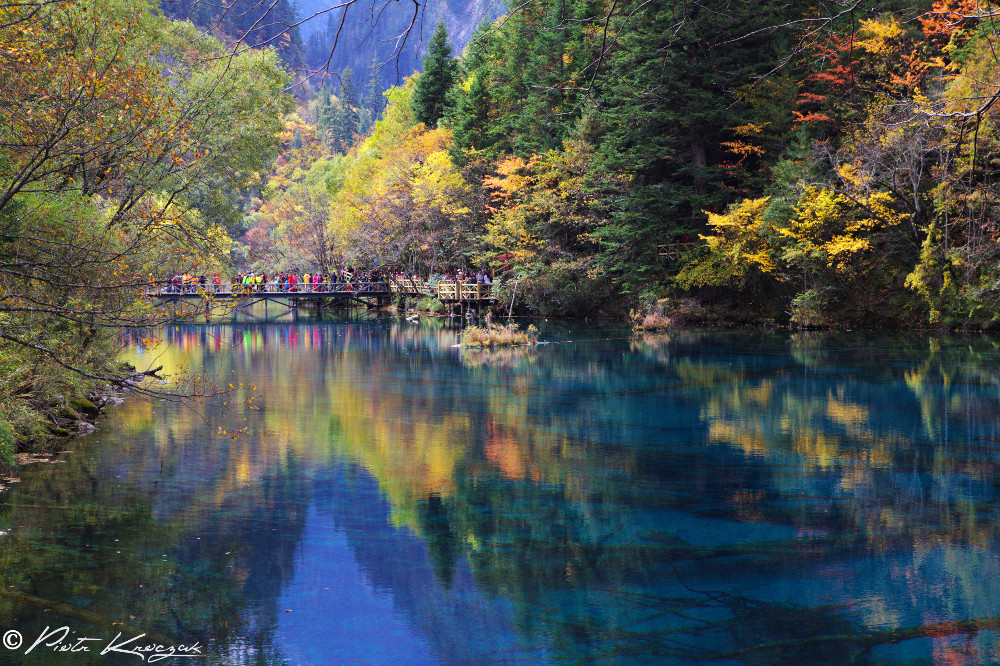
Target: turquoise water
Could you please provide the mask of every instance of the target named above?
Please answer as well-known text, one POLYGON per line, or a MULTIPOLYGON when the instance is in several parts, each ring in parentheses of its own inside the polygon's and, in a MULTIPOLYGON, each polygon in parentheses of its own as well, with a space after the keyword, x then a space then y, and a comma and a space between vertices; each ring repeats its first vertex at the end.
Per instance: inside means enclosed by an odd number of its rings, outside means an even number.
POLYGON ((539 322, 545 344, 531 350, 462 351, 453 322, 301 315, 274 321, 181 326, 160 332, 156 346, 130 335, 126 352, 140 365, 164 365, 177 381, 187 372, 232 391, 209 400, 133 399, 111 410, 94 434, 71 443, 58 462, 27 465, 0 501, 0 632, 14 632, 0 649, 0 663, 139 663, 137 654, 100 653, 119 634, 169 646, 195 646, 198 659, 175 657, 159 663, 420 664, 571 663, 784 664, 1000 662, 1000 558, 997 554, 1000 464, 1000 342, 990 338, 697 331, 635 337, 621 327, 539 322), (89 651, 57 652, 78 640, 89 651), (62 642, 45 631, 67 627, 62 642))

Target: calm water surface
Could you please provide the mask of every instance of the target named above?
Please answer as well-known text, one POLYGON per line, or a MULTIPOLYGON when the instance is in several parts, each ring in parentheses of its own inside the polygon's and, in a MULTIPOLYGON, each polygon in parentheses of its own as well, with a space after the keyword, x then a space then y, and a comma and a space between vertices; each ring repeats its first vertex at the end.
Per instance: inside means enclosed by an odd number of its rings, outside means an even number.
POLYGON ((451 322, 302 316, 276 321, 183 326, 164 331, 153 349, 131 336, 127 351, 137 364, 194 370, 235 388, 227 398, 200 405, 168 400, 131 400, 113 409, 93 435, 74 442, 58 462, 26 466, 19 482, 0 495, 0 631, 19 630, 24 644, 0 651, 0 663, 143 663, 133 654, 98 654, 119 633, 173 645, 198 643, 209 657, 159 663, 287 664, 706 663, 716 664, 1000 663, 1000 342, 987 338, 696 331, 634 337, 622 328, 544 323, 536 350, 461 351, 451 322), (91 651, 67 653, 30 645, 46 630, 62 626, 91 651), (247 429, 235 439, 220 432, 247 429))

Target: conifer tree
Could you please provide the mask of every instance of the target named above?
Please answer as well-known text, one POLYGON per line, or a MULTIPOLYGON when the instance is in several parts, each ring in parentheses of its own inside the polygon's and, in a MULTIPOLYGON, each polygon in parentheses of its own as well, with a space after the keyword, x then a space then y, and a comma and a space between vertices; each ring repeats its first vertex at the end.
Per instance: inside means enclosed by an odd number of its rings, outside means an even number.
POLYGON ((379 63, 377 58, 373 57, 370 66, 362 104, 368 111, 369 125, 377 118, 381 110, 381 98, 379 88, 379 63))
POLYGON ((490 102, 489 93, 483 81, 484 73, 477 70, 473 75, 468 92, 458 98, 452 122, 454 133, 454 139, 451 152, 454 160, 459 163, 464 162, 463 150, 470 148, 482 150, 490 144, 488 136, 488 118, 490 102))
POLYGON ((355 135, 360 134, 359 100, 353 80, 353 71, 346 66, 341 74, 340 99, 340 104, 342 111, 342 116, 340 122, 341 141, 344 152, 353 144, 355 135))
POLYGON ((428 127, 435 127, 439 119, 445 114, 447 93, 455 82, 458 66, 457 62, 452 56, 452 49, 448 39, 447 30, 442 20, 432 36, 428 54, 423 60, 423 71, 417 80, 412 100, 412 107, 416 121, 424 123, 428 127))

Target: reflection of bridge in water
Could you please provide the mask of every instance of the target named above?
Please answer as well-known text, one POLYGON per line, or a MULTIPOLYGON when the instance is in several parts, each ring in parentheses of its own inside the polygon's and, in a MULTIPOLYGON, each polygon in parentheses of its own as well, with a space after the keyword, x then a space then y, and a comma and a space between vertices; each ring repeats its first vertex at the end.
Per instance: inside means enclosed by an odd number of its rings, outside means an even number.
POLYGON ((433 285, 418 279, 403 279, 384 281, 357 281, 288 285, 271 282, 260 284, 195 284, 179 285, 169 284, 146 291, 145 297, 156 300, 158 304, 203 300, 206 306, 226 302, 235 303, 237 307, 245 307, 259 302, 282 301, 294 308, 302 304, 315 307, 342 307, 357 303, 372 307, 388 305, 393 298, 401 295, 418 298, 433 297, 448 305, 461 307, 472 306, 479 307, 484 303, 494 300, 490 285, 471 283, 439 282, 433 285))

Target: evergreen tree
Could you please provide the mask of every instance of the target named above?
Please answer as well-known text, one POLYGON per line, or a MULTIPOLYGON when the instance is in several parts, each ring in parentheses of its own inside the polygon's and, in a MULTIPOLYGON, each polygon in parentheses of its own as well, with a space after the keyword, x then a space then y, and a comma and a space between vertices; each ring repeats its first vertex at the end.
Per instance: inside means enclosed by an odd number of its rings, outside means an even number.
POLYGON ((356 108, 359 102, 355 86, 353 80, 353 73, 350 67, 345 67, 342 71, 340 79, 340 100, 344 105, 352 108, 356 108))
POLYGON ((451 153, 454 161, 459 164, 465 162, 464 153, 466 149, 474 149, 481 150, 489 146, 488 131, 490 100, 488 91, 483 81, 485 74, 481 71, 477 71, 473 74, 468 92, 458 97, 452 122, 454 137, 451 153))
POLYGON ((359 101, 353 79, 353 73, 349 67, 345 67, 341 74, 340 101, 341 115, 340 119, 339 136, 343 153, 354 143, 354 137, 360 133, 359 101))
POLYGON ((657 245, 679 235, 693 236, 704 228, 704 211, 722 212, 744 185, 726 164, 732 159, 722 143, 734 140, 732 129, 754 120, 751 109, 732 92, 776 61, 774 45, 758 27, 780 23, 779 8, 749 7, 724 13, 710 12, 697 2, 654 3, 632 17, 618 38, 618 46, 597 78, 594 93, 600 101, 599 123, 606 129, 600 140, 599 159, 604 170, 633 175, 630 195, 612 205, 612 220, 595 234, 602 242, 601 262, 627 292, 638 293, 663 277, 664 265, 657 253, 657 245), (738 39, 747 34, 760 37, 738 39))
POLYGON ((338 105, 331 102, 331 94, 329 89, 325 83, 320 87, 319 96, 319 104, 317 110, 317 129, 323 143, 328 146, 333 147, 335 141, 334 137, 336 129, 337 119, 338 105))
POLYGON ((438 25, 431 40, 428 54, 423 61, 423 71, 417 80, 412 100, 412 106, 416 120, 423 123, 428 127, 435 127, 439 119, 445 114, 447 93, 455 82, 459 63, 452 57, 452 49, 448 39, 447 30, 442 20, 438 25))
POLYGON ((362 103, 366 110, 367 108, 369 121, 368 127, 362 129, 362 133, 366 133, 381 111, 381 98, 379 94, 379 63, 376 57, 373 57, 370 65, 364 97, 362 103))

